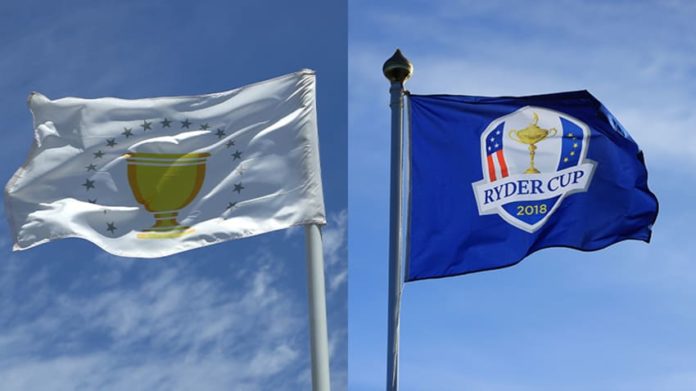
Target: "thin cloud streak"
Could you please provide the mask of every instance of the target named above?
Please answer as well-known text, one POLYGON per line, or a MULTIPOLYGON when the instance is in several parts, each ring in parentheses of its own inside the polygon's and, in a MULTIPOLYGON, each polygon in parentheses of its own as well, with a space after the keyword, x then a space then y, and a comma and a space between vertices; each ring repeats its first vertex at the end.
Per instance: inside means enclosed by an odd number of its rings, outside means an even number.
MULTIPOLYGON (((81 294, 79 285, 65 291, 56 288, 47 269, 24 281, 19 279, 23 271, 20 258, 12 257, 2 264, 2 308, 0 312, 0 376, 4 379, 3 390, 43 389, 47 390, 100 389, 169 390, 206 389, 234 389, 264 390, 303 366, 298 357, 305 350, 298 338, 306 329, 306 318, 290 294, 279 281, 282 277, 281 261, 262 252, 250 258, 246 266, 231 283, 244 285, 244 289, 229 291, 220 279, 203 278, 191 272, 191 267, 181 265, 144 276, 142 284, 135 286, 113 283, 112 273, 127 273, 117 267, 104 272, 106 282, 102 290, 88 295, 81 294), (18 296, 25 298, 20 301, 13 298, 18 296)), ((300 389, 307 384, 296 384, 300 389)))
POLYGON ((684 48, 696 47, 696 35, 690 33, 696 7, 689 2, 615 3, 564 1, 541 1, 533 7, 513 6, 508 1, 478 2, 452 0, 434 4, 428 13, 372 12, 369 17, 386 38, 382 41, 369 40, 357 33, 351 44, 351 112, 367 116, 374 115, 363 102, 372 102, 372 108, 382 107, 385 85, 379 66, 395 48, 385 42, 397 40, 407 56, 414 62, 415 73, 405 86, 413 92, 423 94, 461 94, 489 96, 538 94, 568 90, 589 89, 618 117, 649 155, 659 155, 657 160, 673 160, 687 157, 690 165, 696 165, 696 133, 683 130, 696 128, 696 116, 692 107, 696 94, 690 86, 696 71, 696 52, 684 48), (659 27, 635 30, 633 22, 648 15, 654 20, 660 19, 659 27), (415 49, 426 43, 432 50, 415 49), (397 38, 407 30, 409 39, 397 38), (570 21, 558 15, 574 15, 570 21), (632 43, 640 41, 640 50, 632 43), (676 136, 681 142, 673 143, 676 136))

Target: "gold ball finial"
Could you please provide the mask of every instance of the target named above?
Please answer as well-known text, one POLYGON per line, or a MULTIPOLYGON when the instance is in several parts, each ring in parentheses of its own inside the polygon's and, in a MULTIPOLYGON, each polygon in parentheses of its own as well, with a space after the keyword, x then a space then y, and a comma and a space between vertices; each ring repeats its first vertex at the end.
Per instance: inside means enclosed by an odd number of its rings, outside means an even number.
POLYGON ((409 60, 405 58, 399 49, 396 49, 395 53, 383 64, 383 72, 386 78, 392 83, 396 82, 403 83, 410 77, 413 72, 413 66, 409 60))

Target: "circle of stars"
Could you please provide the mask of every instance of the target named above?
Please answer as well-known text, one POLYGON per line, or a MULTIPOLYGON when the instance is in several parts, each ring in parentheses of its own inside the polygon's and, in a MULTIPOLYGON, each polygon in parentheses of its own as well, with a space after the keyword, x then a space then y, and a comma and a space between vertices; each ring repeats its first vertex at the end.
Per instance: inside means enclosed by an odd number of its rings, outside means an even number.
MULTIPOLYGON (((194 125, 192 121, 187 118, 180 120, 172 119, 165 117, 160 120, 156 119, 144 120, 136 126, 141 128, 143 133, 150 131, 154 131, 153 127, 153 123, 159 123, 161 129, 172 128, 172 124, 178 122, 180 125, 180 130, 189 129, 194 125)), ((85 189, 84 191, 96 190, 97 186, 96 180, 86 178, 84 183, 79 184, 85 189)), ((209 133, 221 141, 228 137, 224 127, 215 128, 215 132, 209 133)), ((115 137, 105 138, 105 148, 114 150, 120 141, 115 137)), ((132 126, 130 127, 123 127, 123 131, 120 133, 123 138, 121 141, 135 137, 132 126)), ((242 181, 234 183, 232 192, 240 195, 246 188, 242 181)), ((233 161, 242 160, 243 150, 236 149, 229 155, 233 161)), ((114 221, 106 223, 105 230, 113 235, 118 229, 114 221)), ((103 159, 105 155, 105 151, 99 148, 96 152, 92 152, 94 160, 103 159)), ((100 168, 93 162, 84 167, 87 172, 97 172, 100 168)), ((226 149, 231 149, 236 146, 236 141, 230 138, 226 140, 224 144, 226 149)), ((229 201, 225 207, 225 210, 231 210, 237 208, 239 201, 229 201)), ((200 124, 198 128, 201 130, 209 130, 212 126, 206 122, 200 124)), ((244 172, 243 167, 244 163, 241 163, 238 169, 238 174, 243 176, 244 172)), ((97 204, 97 198, 87 198, 88 203, 97 204)), ((108 212, 104 210, 105 215, 108 212)))

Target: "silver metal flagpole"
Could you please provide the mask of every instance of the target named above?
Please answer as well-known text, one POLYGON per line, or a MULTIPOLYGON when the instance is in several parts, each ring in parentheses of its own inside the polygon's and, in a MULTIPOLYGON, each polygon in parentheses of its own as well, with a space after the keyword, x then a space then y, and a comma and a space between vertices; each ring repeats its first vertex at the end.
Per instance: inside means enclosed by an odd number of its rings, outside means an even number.
POLYGON ((309 301, 309 312, 313 391, 330 391, 329 357, 327 323, 325 291, 324 270, 322 239, 319 227, 315 224, 305 225, 307 260, 307 277, 309 301))
POLYGON ((390 227, 389 250, 389 288, 388 311, 387 383, 387 391, 398 391, 399 321, 399 315, 402 287, 402 273, 401 269, 402 251, 402 195, 403 131, 402 127, 403 111, 403 84, 410 76, 413 71, 412 65, 402 54, 398 48, 393 56, 384 63, 383 72, 391 84, 390 90, 391 98, 390 102, 391 112, 391 158, 390 181, 390 227))

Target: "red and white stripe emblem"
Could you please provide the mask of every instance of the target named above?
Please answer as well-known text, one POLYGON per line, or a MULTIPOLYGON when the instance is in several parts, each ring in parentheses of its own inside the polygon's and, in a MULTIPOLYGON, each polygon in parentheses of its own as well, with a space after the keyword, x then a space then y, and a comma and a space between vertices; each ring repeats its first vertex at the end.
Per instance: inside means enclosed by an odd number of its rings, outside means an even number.
POLYGON ((487 154, 487 162, 489 178, 491 182, 495 181, 499 178, 504 178, 508 176, 508 169, 502 149, 499 150, 491 154, 487 154))

